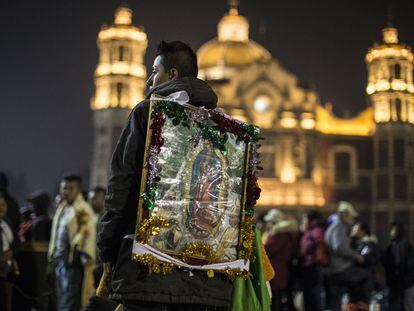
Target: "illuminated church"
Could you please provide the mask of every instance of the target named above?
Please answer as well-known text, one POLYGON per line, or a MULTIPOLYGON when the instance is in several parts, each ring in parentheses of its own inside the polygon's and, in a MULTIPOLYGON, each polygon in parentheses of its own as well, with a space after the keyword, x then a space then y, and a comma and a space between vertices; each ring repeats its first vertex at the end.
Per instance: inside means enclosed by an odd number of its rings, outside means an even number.
MULTIPOLYGON (((218 105, 227 113, 236 118, 259 126, 265 139, 261 147, 262 173, 259 181, 262 192, 258 205, 262 210, 275 207, 298 214, 310 208, 317 208, 328 213, 333 211, 338 201, 343 200, 352 202, 360 212, 362 220, 370 224, 373 230, 387 234, 384 230, 394 220, 402 220, 414 224, 414 111, 413 54, 411 48, 399 42, 397 29, 390 25, 382 30, 382 42, 373 44, 366 55, 368 78, 366 90, 370 100, 370 106, 352 118, 337 118, 329 105, 322 105, 316 92, 300 84, 296 76, 282 67, 266 48, 253 41, 249 36, 249 24, 247 19, 239 14, 237 2, 232 1, 229 12, 218 22, 217 37, 203 44, 197 51, 199 64, 199 78, 206 80, 214 89, 219 98, 218 105)), ((94 118, 94 141, 90 180, 92 185, 105 185, 108 177, 108 166, 113 149, 131 109, 144 98, 146 74, 144 62, 147 40, 144 28, 132 25, 132 11, 127 6, 116 9, 113 25, 103 26, 98 36, 99 60, 95 73, 95 93, 91 100, 94 118)))

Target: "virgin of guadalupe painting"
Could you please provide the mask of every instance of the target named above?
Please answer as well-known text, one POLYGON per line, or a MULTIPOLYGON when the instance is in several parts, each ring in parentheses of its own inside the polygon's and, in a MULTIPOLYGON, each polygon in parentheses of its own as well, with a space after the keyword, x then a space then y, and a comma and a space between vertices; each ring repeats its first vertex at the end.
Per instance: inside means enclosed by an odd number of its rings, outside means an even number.
POLYGON ((228 151, 225 155, 208 140, 200 140, 196 145, 185 143, 193 134, 192 130, 179 125, 174 127, 168 118, 164 125, 162 134, 164 144, 158 157, 158 163, 162 165, 159 173, 158 190, 151 216, 157 216, 168 220, 168 226, 160 229, 158 234, 151 236, 148 240, 148 244, 168 254, 179 255, 185 248, 187 244, 196 242, 206 244, 214 251, 215 255, 222 262, 237 260, 237 252, 239 240, 243 190, 243 176, 246 165, 245 161, 246 143, 238 141, 235 135, 229 135, 226 145, 228 151))

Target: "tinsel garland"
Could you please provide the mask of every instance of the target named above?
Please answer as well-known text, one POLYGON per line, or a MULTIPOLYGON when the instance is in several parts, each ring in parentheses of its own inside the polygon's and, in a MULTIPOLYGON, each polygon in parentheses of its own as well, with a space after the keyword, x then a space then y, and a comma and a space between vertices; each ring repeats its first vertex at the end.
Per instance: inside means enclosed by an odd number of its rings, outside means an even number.
MULTIPOLYGON (((188 128, 195 126, 199 129, 191 141, 196 146, 201 138, 209 141, 226 156, 227 152, 226 143, 228 138, 227 132, 234 134, 238 140, 250 144, 248 170, 246 176, 247 182, 246 187, 244 213, 244 220, 240 227, 242 240, 239 250, 239 258, 254 260, 254 241, 255 237, 253 215, 255 205, 260 196, 260 190, 257 179, 257 170, 262 168, 259 165, 258 142, 261 138, 259 129, 253 126, 231 118, 218 109, 209 110, 201 108, 195 109, 188 109, 174 102, 163 101, 155 101, 153 110, 151 114, 152 122, 152 136, 146 166, 148 173, 146 190, 141 196, 145 204, 146 209, 151 212, 154 208, 155 199, 157 194, 157 184, 160 168, 157 163, 159 154, 164 143, 162 136, 162 129, 166 117, 170 118, 174 126, 181 125, 188 128), (210 119, 217 125, 210 125, 210 119)), ((202 243, 189 243, 186 247, 181 256, 185 263, 195 256, 199 256, 211 263, 217 262, 215 255, 210 247, 202 243)), ((162 262, 150 255, 135 255, 135 259, 148 267, 150 272, 158 274, 167 274, 180 267, 176 265, 162 262)), ((137 240, 145 243, 150 235, 156 234, 165 224, 162 219, 149 218, 139 224, 137 230, 137 240)), ((226 274, 229 278, 233 279, 238 276, 247 277, 249 272, 231 269, 217 272, 226 274)), ((214 271, 208 271, 207 276, 214 277, 214 271)))
POLYGON ((242 240, 242 241, 239 254, 241 258, 248 259, 252 261, 255 259, 254 256, 254 246, 255 238, 254 225, 254 221, 252 216, 247 216, 247 214, 243 222, 240 227, 242 240))
MULTIPOLYGON (((148 268, 148 272, 160 275, 166 275, 172 273, 176 269, 183 268, 176 264, 165 262, 159 260, 154 256, 150 254, 140 255, 135 254, 132 258, 148 268)), ((242 277, 246 280, 249 276, 249 272, 244 270, 227 268, 223 270, 214 270, 216 271, 210 270, 206 271, 209 278, 213 278, 216 272, 218 274, 223 274, 227 276, 230 280, 234 280, 238 277, 242 277)))
POLYGON ((182 252, 182 260, 187 263, 190 263, 192 257, 200 257, 206 260, 208 264, 218 263, 220 261, 219 260, 215 254, 213 249, 208 245, 204 243, 196 242, 192 242, 194 243, 187 243, 183 251, 182 252))
POLYGON ((169 226, 169 222, 165 219, 161 217, 157 216, 155 216, 144 220, 139 224, 137 224, 136 233, 136 239, 137 241, 142 243, 146 243, 149 236, 152 236, 157 234, 160 232, 161 228, 165 228, 169 226))
POLYGON ((147 267, 150 273, 165 275, 172 273, 172 272, 175 269, 180 267, 176 265, 171 263, 165 262, 159 260, 154 256, 150 254, 140 255, 136 255, 136 253, 133 257, 136 261, 147 267))

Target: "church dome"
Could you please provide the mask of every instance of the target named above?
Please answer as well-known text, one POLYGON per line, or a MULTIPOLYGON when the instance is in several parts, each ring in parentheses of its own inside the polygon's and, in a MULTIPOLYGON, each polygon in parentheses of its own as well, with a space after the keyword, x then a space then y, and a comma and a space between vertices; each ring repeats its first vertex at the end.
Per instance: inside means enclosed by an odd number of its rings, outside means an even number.
POLYGON ((266 60, 271 58, 271 54, 263 47, 257 43, 251 40, 245 42, 221 41, 214 39, 201 46, 197 53, 200 68, 204 68, 218 66, 233 67, 244 66, 259 60, 266 60))
POLYGON ((218 25, 218 37, 203 44, 197 52, 199 65, 200 69, 218 66, 221 67, 236 67, 248 65, 256 61, 271 59, 271 54, 263 47, 249 38, 249 24, 246 18, 238 14, 237 6, 233 6, 228 13, 221 20, 218 25))

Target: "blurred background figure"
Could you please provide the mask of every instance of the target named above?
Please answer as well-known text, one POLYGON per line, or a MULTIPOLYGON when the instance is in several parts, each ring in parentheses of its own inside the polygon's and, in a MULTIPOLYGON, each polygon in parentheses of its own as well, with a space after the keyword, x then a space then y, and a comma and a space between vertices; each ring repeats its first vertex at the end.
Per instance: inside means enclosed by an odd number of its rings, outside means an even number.
POLYGON ((12 231, 13 229, 16 233, 19 230, 20 218, 19 204, 17 202, 11 194, 9 193, 8 188, 9 183, 6 174, 2 172, 0 172, 0 192, 2 192, 7 204, 7 213, 6 217, 8 218, 9 222, 12 227, 12 231))
POLYGON ((355 250, 351 248, 349 233, 350 229, 358 215, 352 204, 340 200, 337 211, 337 216, 329 226, 326 231, 325 236, 325 241, 329 250, 329 264, 325 271, 327 275, 328 282, 327 286, 330 287, 330 296, 327 302, 330 309, 334 311, 341 311, 342 298, 346 290, 349 295, 351 305, 360 305, 362 309, 368 309, 372 287, 372 277, 371 272, 363 268, 359 265, 364 263, 364 258, 355 250))
POLYGON ((88 201, 92 208, 94 212, 97 224, 98 228, 99 226, 99 221, 104 212, 104 206, 106 190, 105 188, 99 186, 92 189, 88 192, 88 201))
POLYGON ((390 231, 390 239, 391 241, 386 251, 385 259, 386 279, 390 292, 390 310, 403 311, 414 311, 414 251, 413 247, 406 236, 404 225, 395 221, 391 226, 390 231))
POLYGON ((294 310, 292 297, 292 293, 288 287, 289 275, 289 268, 294 250, 297 246, 298 226, 295 220, 287 217, 284 213, 276 209, 272 209, 265 215, 264 220, 266 223, 267 239, 266 237, 265 248, 266 252, 276 273, 276 277, 271 280, 270 282, 272 294, 272 303, 271 310, 285 311, 288 310, 294 310))
POLYGON ((33 211, 31 207, 26 205, 27 206, 22 206, 20 209, 21 221, 19 225, 18 235, 21 242, 30 241, 31 239, 32 230, 33 218, 33 211))
MULTIPOLYGON (((101 218, 104 212, 104 206, 106 190, 105 188, 98 186, 89 191, 88 196, 88 201, 92 207, 95 216, 96 228, 96 232, 99 233, 101 229, 101 218)), ((94 279, 94 288, 96 289, 98 286, 103 273, 103 266, 99 259, 99 255, 97 251, 96 258, 96 266, 93 271, 94 279)))
POLYGON ((81 177, 75 174, 64 174, 60 184, 60 192, 62 200, 58 206, 53 221, 48 254, 49 260, 53 262, 55 266, 55 274, 58 306, 58 310, 67 311, 77 311, 81 309, 82 301, 86 294, 89 298, 90 291, 89 284, 93 287, 93 279, 89 272, 90 268, 94 262, 96 253, 96 225, 94 219, 94 214, 90 205, 84 200, 81 190, 81 177))
POLYGON ((16 279, 14 283, 13 306, 15 310, 24 311, 33 311, 31 310, 44 311, 53 310, 55 303, 53 289, 53 279, 49 279, 47 273, 48 262, 47 257, 48 245, 50 237, 51 221, 48 215, 51 201, 50 196, 46 191, 38 190, 27 196, 28 205, 22 208, 22 221, 20 225, 19 235, 22 242, 19 253, 16 257, 20 270, 20 275, 16 279))
POLYGON ((50 241, 51 221, 49 217, 49 210, 51 202, 51 197, 46 191, 39 190, 30 194, 27 199, 33 211, 32 230, 32 240, 37 241, 50 241))
POLYGON ((364 258, 363 262, 360 266, 368 269, 371 273, 375 291, 382 291, 385 286, 385 278, 381 263, 382 255, 381 249, 378 243, 378 240, 376 236, 371 234, 370 229, 368 225, 357 222, 353 226, 350 233, 351 239, 351 246, 364 258))
POLYGON ((0 310, 8 311, 12 311, 12 287, 10 281, 13 277, 15 270, 14 257, 18 243, 18 238, 17 233, 6 217, 8 209, 7 200, 7 196, 0 191, 0 310))
POLYGON ((301 226, 302 232, 299 248, 300 248, 301 278, 301 282, 303 294, 304 307, 305 311, 320 311, 322 307, 321 299, 322 287, 322 268, 328 264, 328 252, 327 247, 324 241, 324 232, 325 228, 324 221, 322 214, 318 211, 311 210, 305 213, 303 217, 301 226))

